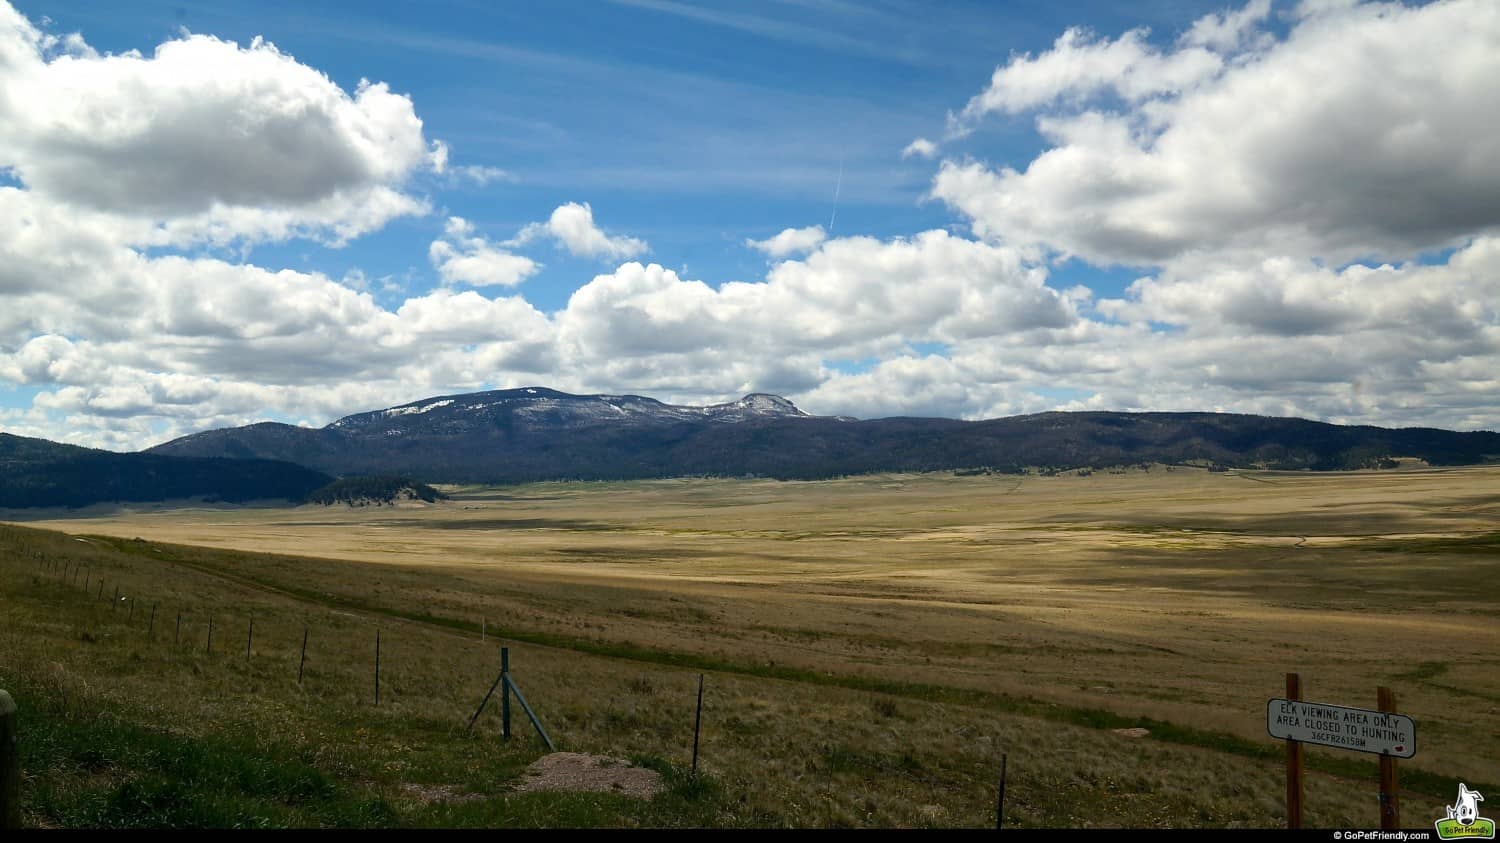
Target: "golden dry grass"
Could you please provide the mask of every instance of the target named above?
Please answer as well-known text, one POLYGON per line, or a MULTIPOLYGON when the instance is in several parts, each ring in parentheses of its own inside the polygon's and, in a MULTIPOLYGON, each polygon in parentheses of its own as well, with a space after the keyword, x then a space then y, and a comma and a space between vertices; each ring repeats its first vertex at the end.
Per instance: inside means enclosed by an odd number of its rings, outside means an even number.
MULTIPOLYGON (((574 647, 673 654, 746 669, 716 677, 715 763, 747 797, 747 815, 775 824, 979 824, 989 796, 984 779, 1001 749, 1031 777, 1016 810, 1022 822, 1127 824, 1270 823, 1280 806, 1275 764, 947 704, 896 698, 874 708, 868 693, 744 674, 752 669, 973 691, 1152 719, 1265 744, 1264 700, 1282 693, 1284 672, 1299 671, 1310 699, 1373 708, 1376 685, 1389 685, 1419 725, 1418 757, 1404 766, 1467 781, 1500 781, 1500 554, 1493 539, 1500 510, 1500 469, 1332 474, 1227 474, 1159 469, 1087 476, 881 476, 813 483, 713 480, 533 485, 495 490, 460 490, 454 501, 430 507, 147 510, 33 522, 53 530, 256 551, 256 557, 202 555, 220 587, 231 572, 245 602, 268 601, 267 585, 285 586, 280 610, 268 605, 266 651, 294 649, 310 597, 417 614, 478 622, 574 647), (1204 781, 1233 782, 1252 809, 1193 808, 1193 791, 1204 781), (1071 793, 1085 815, 1071 817, 1042 792, 1071 793), (266 554, 298 554, 331 560, 316 563, 266 554), (1170 813, 1209 810, 1196 822, 1170 813), (935 706, 945 727, 930 736, 935 706), (861 790, 886 796, 860 803, 861 790)), ((536 694, 596 751, 651 753, 680 737, 681 717, 653 714, 661 688, 685 697, 691 679, 681 670, 546 648, 536 694), (578 676, 599 676, 582 694, 578 676)), ((487 684, 485 658, 437 642, 453 634, 412 622, 412 633, 392 636, 393 666, 427 662, 419 696, 443 700, 441 718, 458 717, 487 684)), ((1325 819, 1355 822, 1365 814, 1355 800, 1374 784, 1327 780, 1317 809, 1325 819)), ((354 705, 361 684, 352 666, 335 686, 354 705)), ((346 622, 367 630, 369 618, 350 610, 346 622)), ((153 588, 139 563, 130 575, 153 588)))

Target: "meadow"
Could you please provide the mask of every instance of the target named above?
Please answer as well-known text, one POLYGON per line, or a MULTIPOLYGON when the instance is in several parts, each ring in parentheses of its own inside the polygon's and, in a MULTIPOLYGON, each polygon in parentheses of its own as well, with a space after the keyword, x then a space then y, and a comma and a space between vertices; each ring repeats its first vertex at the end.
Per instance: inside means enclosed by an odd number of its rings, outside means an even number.
MULTIPOLYGON (((0 585, 8 615, 0 640, 0 685, 18 696, 44 746, 30 748, 26 816, 35 825, 454 825, 993 826, 1000 755, 1008 756, 1007 826, 1276 826, 1285 823, 1282 746, 1265 734, 1265 704, 1298 671, 1309 700, 1374 708, 1376 685, 1388 685, 1418 725, 1418 756, 1401 764, 1405 826, 1431 823, 1463 782, 1481 791, 1500 776, 1500 467, 1336 473, 1225 472, 1158 467, 1064 475, 883 475, 815 482, 697 479, 450 489, 452 501, 391 507, 155 507, 46 514, 7 512, 0 533, 0 585), (515 740, 500 741, 493 712, 463 728, 495 674, 502 639, 521 685, 560 748, 629 757, 666 774, 669 792, 647 803, 617 795, 513 793, 517 773, 544 752, 520 719, 515 740), (698 673, 707 674, 701 777, 686 774, 698 673), (382 633, 382 699, 372 702, 375 629, 382 633), (128 598, 118 605, 77 582, 101 580, 128 598), (304 628, 311 640, 305 681, 295 677, 304 628), (208 614, 223 637, 207 648, 208 614), (148 601, 159 611, 147 635, 148 601)), ((1373 756, 1309 747, 1308 824, 1367 828, 1377 823, 1373 756)))

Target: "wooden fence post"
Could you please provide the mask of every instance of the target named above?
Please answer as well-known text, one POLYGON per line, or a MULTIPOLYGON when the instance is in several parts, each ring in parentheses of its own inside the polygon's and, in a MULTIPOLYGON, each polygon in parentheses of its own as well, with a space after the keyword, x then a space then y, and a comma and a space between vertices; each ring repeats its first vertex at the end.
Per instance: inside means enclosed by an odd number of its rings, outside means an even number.
POLYGON ((704 681, 704 674, 700 673, 698 687, 694 734, 691 774, 695 779, 698 764, 699 748, 704 681))
POLYGON ((19 783, 20 779, 17 706, 7 691, 0 689, 0 829, 20 829, 19 783))
MULTIPOLYGON (((1379 797, 1381 812, 1381 829, 1386 830, 1400 829, 1399 788, 1397 773, 1397 762, 1394 756, 1382 753, 1379 760, 1379 797)), ((1377 687, 1377 706, 1380 711, 1388 713, 1396 713, 1396 701, 1394 693, 1389 687, 1377 687)))
POLYGON ((306 651, 308 639, 309 627, 305 623, 304 630, 304 636, 301 649, 301 655, 299 663, 298 684, 302 685, 306 656, 306 651))
POLYGON ((1008 755, 1004 753, 1002 755, 1002 767, 999 780, 997 800, 997 816, 996 827, 998 831, 1003 825, 1003 813, 1006 785, 1006 778, 1008 755))
MULTIPOLYGON (((1287 787, 1287 821, 1289 829, 1301 829, 1303 814, 1303 747, 1301 742, 1288 739, 1286 753, 1287 787)), ((1300 676, 1295 673, 1288 673, 1286 677, 1287 699, 1293 701, 1300 701, 1302 697, 1301 693, 1300 676)))

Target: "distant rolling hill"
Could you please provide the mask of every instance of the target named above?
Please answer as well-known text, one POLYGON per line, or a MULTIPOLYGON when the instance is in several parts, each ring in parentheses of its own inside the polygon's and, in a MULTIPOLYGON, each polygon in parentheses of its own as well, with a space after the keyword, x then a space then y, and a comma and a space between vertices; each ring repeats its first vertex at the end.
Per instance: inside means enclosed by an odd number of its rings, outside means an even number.
POLYGON ((270 422, 204 432, 155 446, 147 454, 289 461, 335 475, 399 474, 431 482, 519 482, 554 479, 620 479, 704 475, 807 479, 881 471, 917 471, 989 467, 1004 471, 1032 465, 1058 468, 1101 467, 1148 462, 1216 464, 1221 466, 1327 470, 1373 467, 1394 456, 1418 457, 1438 465, 1474 464, 1500 458, 1500 433, 1464 433, 1428 428, 1393 429, 1337 425, 1298 419, 1210 413, 1057 412, 980 421, 922 418, 855 419, 806 415, 784 398, 759 393, 731 403, 704 407, 674 406, 641 396, 574 395, 537 387, 435 397, 388 409, 348 416, 318 430, 270 422))
POLYGON ((260 499, 302 500, 308 493, 329 483, 332 478, 317 471, 291 463, 260 459, 248 460, 213 457, 185 457, 146 453, 114 453, 0 433, 0 508, 53 507, 76 507, 109 502, 148 502, 192 498, 238 503, 260 499))

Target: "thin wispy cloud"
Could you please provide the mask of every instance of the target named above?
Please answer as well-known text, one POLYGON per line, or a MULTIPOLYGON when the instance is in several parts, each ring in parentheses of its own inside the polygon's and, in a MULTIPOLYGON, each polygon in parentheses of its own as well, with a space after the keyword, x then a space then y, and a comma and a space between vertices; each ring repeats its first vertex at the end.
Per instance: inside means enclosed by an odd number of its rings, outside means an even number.
POLYGON ((840 31, 837 25, 827 26, 794 23, 787 20, 694 5, 680 0, 608 0, 615 4, 671 15, 711 26, 727 28, 778 41, 884 61, 908 64, 931 64, 941 59, 924 51, 913 50, 877 40, 868 40, 840 31))

